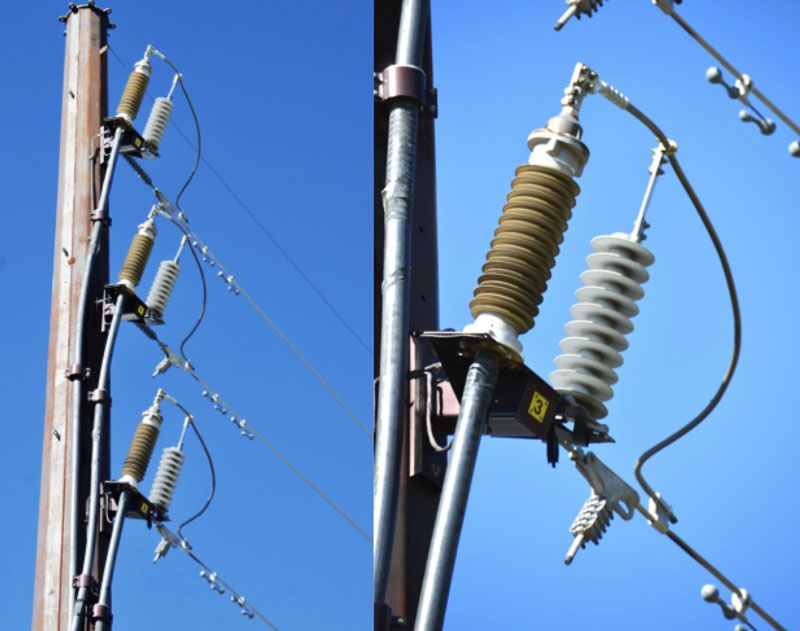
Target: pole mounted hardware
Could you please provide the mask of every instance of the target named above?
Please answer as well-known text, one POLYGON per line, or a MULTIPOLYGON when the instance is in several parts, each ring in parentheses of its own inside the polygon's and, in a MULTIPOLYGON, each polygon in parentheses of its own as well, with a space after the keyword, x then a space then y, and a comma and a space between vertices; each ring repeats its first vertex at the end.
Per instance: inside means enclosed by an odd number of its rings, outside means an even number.
POLYGON ((58 17, 59 22, 67 23, 71 16, 76 15, 80 10, 85 9, 91 10, 93 12, 106 22, 105 28, 111 30, 115 29, 117 25, 110 22, 108 16, 112 13, 112 9, 108 8, 99 8, 93 0, 90 0, 86 3, 82 4, 68 3, 68 12, 64 15, 58 17))
MULTIPOLYGON (((745 614, 751 603, 751 599, 749 594, 746 589, 741 589, 731 592, 730 603, 727 603, 720 597, 718 588, 712 584, 705 584, 701 590, 701 597, 707 602, 711 604, 718 604, 721 610, 723 617, 727 620, 737 620, 743 623, 749 628, 753 628, 745 614)), ((744 626, 737 624, 733 631, 745 630, 744 626)))
POLYGON ((591 490, 590 497, 584 504, 569 530, 574 535, 574 540, 565 557, 565 564, 571 564, 578 550, 584 548, 587 541, 598 544, 609 525, 614 513, 627 521, 632 519, 639 501, 639 494, 607 466, 592 452, 585 452, 574 444, 572 437, 558 427, 556 431, 559 442, 570 454, 570 458, 578 470, 589 483, 591 490))
MULTIPOLYGON (((613 442, 605 426, 587 425, 582 418, 577 420, 577 427, 568 428, 566 423, 575 423, 578 416, 576 406, 527 366, 516 361, 516 355, 506 346, 487 333, 467 333, 443 331, 421 333, 421 337, 441 364, 441 370, 458 400, 462 399, 469 367, 480 350, 486 348, 501 358, 497 383, 483 433, 495 437, 537 439, 546 442, 553 440, 553 432, 556 428, 579 444, 603 442, 613 442)), ((434 428, 446 434, 452 434, 456 430, 452 420, 435 418, 434 428)))
POLYGON ((421 112, 438 118, 438 94, 436 88, 428 86, 427 76, 421 68, 408 64, 394 64, 387 67, 381 72, 374 73, 374 96, 377 101, 385 103, 398 98, 406 99, 416 103, 421 112))
POLYGON ((563 27, 573 16, 579 20, 583 14, 590 18, 594 13, 598 11, 603 4, 603 0, 565 0, 568 7, 566 11, 562 15, 554 26, 555 31, 560 31, 563 27))
POLYGON ((753 84, 751 77, 747 75, 743 75, 735 81, 734 85, 730 85, 725 81, 721 71, 718 67, 712 66, 707 69, 706 74, 706 78, 709 83, 721 85, 725 90, 729 98, 739 100, 747 109, 740 110, 739 117, 742 122, 751 122, 755 123, 763 135, 770 135, 775 131, 776 126, 774 121, 763 116, 752 104, 748 96, 752 92, 753 84))

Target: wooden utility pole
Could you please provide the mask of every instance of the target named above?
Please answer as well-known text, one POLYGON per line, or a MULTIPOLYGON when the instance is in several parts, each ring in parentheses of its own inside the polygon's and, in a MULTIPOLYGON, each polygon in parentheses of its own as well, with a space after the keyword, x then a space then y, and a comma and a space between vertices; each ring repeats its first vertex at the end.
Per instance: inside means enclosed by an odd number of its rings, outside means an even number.
MULTIPOLYGON (((90 3, 78 6, 71 4, 64 18, 66 40, 62 108, 58 191, 43 446, 32 630, 37 631, 64 631, 69 629, 69 609, 73 597, 70 555, 71 478, 73 379, 87 377, 83 388, 82 417, 84 421, 79 448, 79 516, 82 525, 88 493, 88 475, 91 438, 91 410, 85 395, 96 379, 104 340, 97 301, 108 278, 108 239, 102 238, 91 282, 89 306, 86 313, 83 365, 78 369, 71 364, 75 355, 75 326, 88 251, 91 219, 102 181, 100 128, 107 111, 107 31, 110 27, 108 12, 90 3)), ((97 559, 101 567, 105 554, 105 538, 101 536, 97 559)), ((107 480, 108 448, 106 433, 103 478, 107 480)), ((77 542, 81 555, 85 535, 79 527, 77 542)))

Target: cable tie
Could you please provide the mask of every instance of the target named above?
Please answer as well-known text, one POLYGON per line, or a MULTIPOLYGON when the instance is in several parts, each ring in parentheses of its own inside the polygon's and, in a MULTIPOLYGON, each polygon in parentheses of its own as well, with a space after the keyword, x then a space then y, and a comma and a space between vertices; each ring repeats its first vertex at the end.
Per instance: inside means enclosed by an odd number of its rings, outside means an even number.
POLYGON ((672 139, 668 139, 669 141, 669 146, 665 147, 663 143, 659 143, 659 147, 662 154, 666 157, 673 155, 677 153, 678 147, 678 143, 672 139))

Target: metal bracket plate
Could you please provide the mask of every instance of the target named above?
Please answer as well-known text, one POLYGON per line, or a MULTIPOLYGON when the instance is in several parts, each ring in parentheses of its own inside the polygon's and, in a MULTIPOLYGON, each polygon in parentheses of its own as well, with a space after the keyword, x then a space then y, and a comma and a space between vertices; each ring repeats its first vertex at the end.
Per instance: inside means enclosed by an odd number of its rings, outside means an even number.
POLYGON ((110 138, 113 138, 115 130, 120 127, 124 130, 120 149, 120 155, 131 155, 140 158, 147 159, 160 157, 158 153, 128 121, 120 117, 108 117, 103 120, 104 144, 110 142, 110 138))
POLYGON ((108 301, 112 306, 116 303, 116 299, 121 293, 126 295, 125 305, 121 319, 128 321, 145 322, 145 317, 147 313, 147 305, 139 298, 137 294, 124 284, 107 284, 105 288, 107 295, 108 301))
MULTIPOLYGON (((518 438, 536 438, 545 440, 563 402, 561 395, 523 363, 505 362, 501 365, 498 381, 486 431, 492 436, 518 438)), ((489 335, 457 332, 425 332, 420 336, 431 348, 441 363, 456 396, 460 401, 463 391, 467 372, 478 347, 492 347, 501 355, 508 355, 507 349, 489 335)), ((443 428, 449 433, 453 433, 455 422, 453 426, 443 428)))
POLYGON ((130 495, 126 517, 145 520, 149 529, 153 522, 169 521, 166 517, 160 513, 159 509, 140 493, 138 489, 126 482, 112 480, 103 483, 104 494, 113 501, 108 502, 110 516, 114 513, 118 504, 119 497, 123 491, 127 491, 130 495))

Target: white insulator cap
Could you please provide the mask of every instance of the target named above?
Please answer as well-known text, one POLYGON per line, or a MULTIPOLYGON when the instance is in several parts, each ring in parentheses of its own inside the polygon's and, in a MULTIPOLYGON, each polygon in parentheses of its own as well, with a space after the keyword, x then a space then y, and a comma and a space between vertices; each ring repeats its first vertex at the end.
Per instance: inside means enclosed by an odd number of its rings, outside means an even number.
POLYGON ((139 225, 137 231, 139 235, 148 237, 152 239, 156 239, 158 231, 154 220, 151 218, 139 225))
POLYGON ((144 75, 150 78, 152 68, 150 63, 148 59, 144 59, 137 61, 134 65, 134 71, 144 75))
MULTIPOLYGON (((528 163, 532 165, 545 166, 559 171, 573 178, 581 176, 585 165, 589 157, 589 151, 585 144, 575 137, 552 129, 564 117, 558 116, 549 122, 547 127, 535 130, 529 135, 527 143, 531 152, 528 163)), ((573 121, 564 121, 570 123, 573 121)))
POLYGON ((463 333, 481 333, 488 334, 500 343, 512 350, 517 356, 521 357, 522 349, 522 345, 519 339, 519 333, 516 328, 501 317, 490 313, 480 313, 474 321, 463 329, 463 333))

